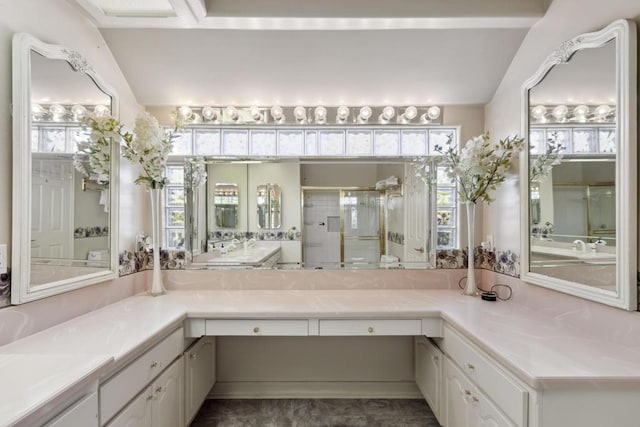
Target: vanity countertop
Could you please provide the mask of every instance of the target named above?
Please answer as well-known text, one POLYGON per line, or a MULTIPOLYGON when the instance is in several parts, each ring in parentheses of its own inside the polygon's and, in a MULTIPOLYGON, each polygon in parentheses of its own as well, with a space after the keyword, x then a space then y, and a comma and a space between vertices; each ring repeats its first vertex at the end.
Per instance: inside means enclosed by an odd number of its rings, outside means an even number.
MULTIPOLYGON (((194 290, 172 291, 160 297, 134 296, 9 344, 0 348, 0 361, 20 355, 13 363, 17 366, 24 362, 22 373, 34 366, 41 369, 39 379, 53 377, 50 381, 40 382, 39 387, 44 395, 59 386, 49 384, 57 378, 51 371, 62 371, 50 365, 86 358, 86 364, 99 364, 114 358, 108 372, 113 372, 175 328, 186 318, 416 318, 441 317, 490 354, 524 382, 534 388, 617 387, 640 385, 640 313, 623 311, 585 301, 563 309, 561 303, 542 306, 515 299, 507 302, 488 302, 462 295, 455 290, 377 289, 352 290, 194 290), (34 358, 50 359, 49 365, 32 362, 34 358)), ((78 371, 71 370, 59 375, 61 379, 83 378, 82 366, 77 366, 78 371)), ((16 382, 37 384, 26 377, 16 377, 16 382)))
POLYGON ((41 414, 47 411, 46 405, 59 399, 70 397, 80 388, 93 381, 97 380, 104 371, 108 369, 113 359, 108 356, 77 354, 45 354, 0 354, 0 368, 3 372, 2 385, 0 389, 0 425, 13 425, 20 423, 31 426, 41 414))

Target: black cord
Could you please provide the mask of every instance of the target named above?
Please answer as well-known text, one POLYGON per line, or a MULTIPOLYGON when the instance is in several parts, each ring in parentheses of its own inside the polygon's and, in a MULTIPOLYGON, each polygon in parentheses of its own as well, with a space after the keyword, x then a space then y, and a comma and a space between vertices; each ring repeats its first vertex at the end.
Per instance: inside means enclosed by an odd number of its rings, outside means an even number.
MULTIPOLYGON (((507 301, 511 299, 513 295, 513 290, 509 285, 503 284, 496 284, 491 287, 489 291, 487 291, 479 287, 478 286, 478 290, 482 292, 489 292, 495 294, 496 298, 501 301, 507 301), (500 296, 499 292, 495 290, 496 288, 500 289, 503 288, 508 290, 508 296, 504 297, 500 296)), ((466 275, 459 280, 458 285, 460 289, 464 289, 463 281, 467 279, 466 275)))

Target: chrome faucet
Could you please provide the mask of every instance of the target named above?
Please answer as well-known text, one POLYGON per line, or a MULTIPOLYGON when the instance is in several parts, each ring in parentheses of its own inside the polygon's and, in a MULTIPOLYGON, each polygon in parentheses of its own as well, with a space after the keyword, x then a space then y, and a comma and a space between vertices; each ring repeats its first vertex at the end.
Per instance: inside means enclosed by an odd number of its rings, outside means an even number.
POLYGON ((573 247, 577 250, 579 245, 579 250, 582 252, 586 252, 587 250, 587 246, 585 242, 581 240, 577 240, 573 241, 573 247))

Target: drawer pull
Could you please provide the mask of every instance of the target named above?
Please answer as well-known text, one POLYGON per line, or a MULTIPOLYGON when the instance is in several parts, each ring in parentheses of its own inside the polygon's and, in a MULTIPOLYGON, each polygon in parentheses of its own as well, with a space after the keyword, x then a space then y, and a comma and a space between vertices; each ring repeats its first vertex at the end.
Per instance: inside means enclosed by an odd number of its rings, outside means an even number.
POLYGON ((158 386, 155 390, 156 393, 161 393, 163 390, 162 386, 158 386))
POLYGON ((253 332, 255 333, 259 333, 260 329, 260 328, 256 326, 256 327, 253 328, 253 332))
POLYGON ((369 333, 373 333, 374 332, 374 328, 373 327, 369 327, 368 330, 369 333))
POLYGON ((197 359, 197 355, 195 354, 190 354, 189 357, 189 359, 193 360, 197 359))
POLYGON ((469 396, 471 395, 471 391, 467 389, 464 390, 465 395, 469 396))
POLYGON ((150 368, 156 368, 158 366, 159 362, 157 361, 153 361, 150 366, 150 368))
POLYGON ((475 370, 475 366, 473 364, 467 363, 466 366, 468 370, 475 370))
POLYGON ((475 396, 473 396, 472 399, 473 402, 478 403, 479 401, 479 399, 475 396))
POLYGON ((439 361, 439 356, 433 356, 433 360, 435 361, 439 361))

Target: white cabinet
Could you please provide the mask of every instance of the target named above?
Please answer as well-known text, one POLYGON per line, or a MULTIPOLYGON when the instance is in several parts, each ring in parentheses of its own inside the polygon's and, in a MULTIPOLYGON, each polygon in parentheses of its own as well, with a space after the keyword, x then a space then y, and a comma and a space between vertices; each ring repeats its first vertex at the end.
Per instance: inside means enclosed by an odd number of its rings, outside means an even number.
POLYGON ((84 397, 66 409, 53 420, 46 424, 47 427, 74 427, 81 426, 85 427, 98 426, 98 396, 97 392, 94 392, 84 397))
POLYGON ((445 379, 444 383, 445 393, 445 411, 444 424, 448 427, 515 427, 514 423, 476 386, 472 382, 450 359, 446 357, 445 364, 445 379))
POLYGON ((442 348, 447 357, 445 372, 445 389, 446 407, 444 420, 447 427, 466 426, 511 426, 526 427, 528 423, 528 414, 529 390, 504 369, 488 355, 448 325, 445 325, 442 343, 442 348), (466 422, 465 417, 475 417, 470 423, 466 422), (463 406, 467 409, 464 416, 460 411, 463 406))
POLYGON ((420 336, 415 338, 415 377, 416 383, 421 392, 435 416, 442 423, 443 419, 441 415, 443 364, 443 354, 440 349, 436 346, 424 336, 420 336))
POLYGON ((147 387, 118 414, 107 426, 111 427, 184 427, 184 371, 183 358, 181 357, 174 362, 154 381, 147 387))
POLYGON ((215 339, 211 337, 204 337, 191 346, 184 354, 185 376, 185 425, 188 425, 193 419, 216 381, 215 362, 215 339))

